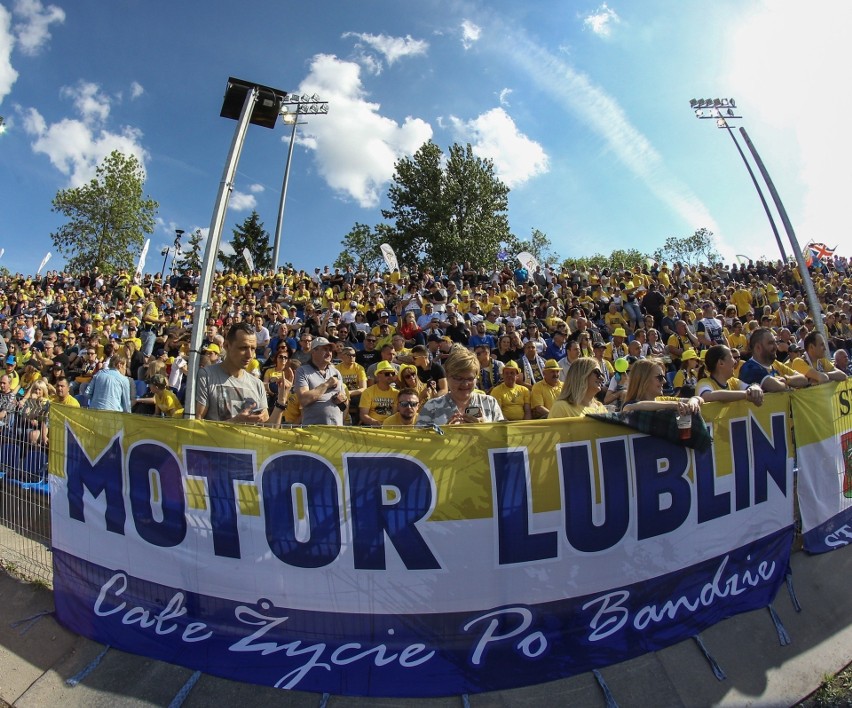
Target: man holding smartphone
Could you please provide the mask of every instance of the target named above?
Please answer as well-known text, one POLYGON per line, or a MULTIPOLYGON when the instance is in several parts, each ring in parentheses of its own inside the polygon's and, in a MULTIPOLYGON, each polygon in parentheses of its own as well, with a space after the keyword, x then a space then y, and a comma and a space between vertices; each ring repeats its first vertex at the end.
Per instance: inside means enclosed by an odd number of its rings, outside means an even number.
POLYGON ((333 345, 325 337, 315 337, 311 344, 310 360, 297 370, 294 386, 302 412, 302 425, 343 425, 343 413, 348 407, 348 397, 346 387, 339 371, 332 365, 333 353, 333 345))
POLYGON ((239 322, 229 329, 224 344, 225 356, 222 362, 199 369, 196 399, 196 417, 200 419, 247 424, 261 424, 267 421, 266 395, 262 381, 245 370, 256 355, 257 341, 253 326, 246 322, 239 322))

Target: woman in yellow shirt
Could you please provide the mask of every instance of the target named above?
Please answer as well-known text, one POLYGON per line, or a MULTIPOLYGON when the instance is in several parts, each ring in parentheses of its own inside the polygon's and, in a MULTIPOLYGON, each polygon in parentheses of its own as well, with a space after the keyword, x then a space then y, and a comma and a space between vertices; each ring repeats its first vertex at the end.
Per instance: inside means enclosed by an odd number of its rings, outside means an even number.
POLYGON ((606 408, 595 398, 602 389, 605 376, 600 368, 603 364, 593 357, 581 357, 572 364, 568 371, 560 394, 549 413, 548 419, 585 416, 589 413, 606 413, 606 408))

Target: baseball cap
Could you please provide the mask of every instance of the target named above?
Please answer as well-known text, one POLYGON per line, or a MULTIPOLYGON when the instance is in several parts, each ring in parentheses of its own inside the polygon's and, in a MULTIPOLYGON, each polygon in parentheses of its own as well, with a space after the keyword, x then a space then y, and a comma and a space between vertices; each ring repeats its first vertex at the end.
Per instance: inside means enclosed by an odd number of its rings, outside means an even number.
POLYGON ((219 353, 221 352, 220 348, 217 344, 213 343, 211 343, 204 347, 203 351, 219 353))
POLYGON ((317 337, 312 340, 310 351, 313 351, 321 347, 331 346, 331 342, 327 338, 321 337, 317 337))

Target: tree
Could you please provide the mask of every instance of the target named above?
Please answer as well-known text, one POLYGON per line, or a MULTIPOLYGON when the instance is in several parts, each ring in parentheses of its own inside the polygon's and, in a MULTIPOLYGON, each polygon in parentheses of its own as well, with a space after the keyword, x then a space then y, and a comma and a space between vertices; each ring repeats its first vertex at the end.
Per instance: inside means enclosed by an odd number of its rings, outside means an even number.
POLYGON ((252 211, 251 215, 245 219, 243 223, 236 226, 233 231, 234 236, 230 242, 234 252, 233 255, 227 255, 221 252, 217 255, 224 268, 247 272, 248 267, 243 254, 243 249, 248 249, 257 270, 264 271, 272 268, 272 248, 270 244, 270 235, 264 228, 263 223, 259 221, 259 216, 256 211, 252 211))
POLYGON ((474 156, 471 146, 452 145, 445 163, 440 148, 429 140, 411 157, 402 158, 396 163, 393 183, 387 192, 392 207, 382 211, 382 216, 392 222, 385 230, 386 240, 394 249, 400 264, 413 265, 419 263, 445 269, 460 260, 482 263, 495 262, 501 242, 510 240, 507 210, 509 189, 494 174, 492 161, 474 156))
POLYGON ((354 269, 372 272, 379 268, 383 261, 380 248, 382 242, 380 238, 381 230, 374 231, 366 224, 356 223, 352 229, 344 238, 340 245, 344 248, 333 263, 334 267, 343 269, 351 265, 354 269))
POLYGON ((575 269, 584 270, 593 267, 600 269, 619 270, 632 269, 637 266, 643 268, 647 267, 648 255, 635 249, 614 249, 608 257, 599 253, 591 256, 565 260, 562 267, 570 271, 575 269))
POLYGON ((516 256, 520 252, 525 251, 531 254, 543 265, 548 263, 555 264, 559 263, 561 260, 560 256, 552 250, 552 244, 548 236, 538 229, 532 228, 530 239, 521 240, 514 236, 509 239, 508 246, 512 256, 516 256))
POLYGON ((201 272, 202 266, 202 260, 201 245, 204 237, 200 229, 196 229, 189 237, 188 242, 189 250, 181 250, 174 269, 181 275, 185 275, 191 271, 201 272))
POLYGON ((159 203, 143 195, 145 173, 135 156, 112 151, 96 169, 96 176, 87 184, 80 187, 60 190, 52 200, 52 211, 62 214, 70 220, 51 235, 54 246, 65 258, 67 270, 80 272, 97 269, 108 274, 122 268, 132 268, 144 242, 144 236, 153 232, 159 203))
POLYGON ((695 231, 690 237, 671 237, 667 238, 662 248, 656 250, 653 255, 654 259, 659 262, 663 261, 680 262, 687 265, 694 266, 701 264, 711 264, 721 262, 722 258, 715 248, 713 237, 713 233, 704 227, 695 231))

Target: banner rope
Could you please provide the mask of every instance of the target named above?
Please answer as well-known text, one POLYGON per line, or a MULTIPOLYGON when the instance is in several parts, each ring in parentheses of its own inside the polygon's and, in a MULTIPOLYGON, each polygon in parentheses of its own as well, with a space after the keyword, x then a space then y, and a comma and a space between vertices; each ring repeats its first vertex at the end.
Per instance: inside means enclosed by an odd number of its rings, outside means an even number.
POLYGON ((195 671, 172 700, 169 704, 169 708, 179 708, 187 698, 190 692, 202 675, 202 671, 195 671))
POLYGON ((768 609, 778 634, 779 641, 781 646, 786 646, 791 643, 791 639, 784 627, 779 616, 777 614, 774 608, 773 604, 769 604, 768 609))
POLYGON ((696 634, 693 638, 698 645, 704 656, 710 665, 715 677, 720 681, 726 680, 727 676, 721 667, 715 659, 710 653, 703 641, 700 634, 696 634))
POLYGON ((66 680, 66 684, 71 687, 75 687, 91 673, 99 664, 110 648, 108 644, 104 649, 92 662, 79 672, 70 678, 66 680))
POLYGON ((465 693, 461 695, 462 703, 463 708, 470 708, 470 704, 469 695, 465 693))
POLYGON ((787 588, 794 610, 798 613, 802 611, 801 606, 797 598, 793 583, 792 569, 788 566, 787 574, 785 579, 787 588))
POLYGON ((319 704, 319 708, 326 708, 327 705, 330 699, 330 694, 328 693, 323 693, 319 704))
POLYGON ((19 636, 24 636, 42 617, 54 614, 52 610, 47 610, 38 613, 27 618, 15 621, 10 623, 10 627, 14 629, 19 627, 23 627, 18 631, 19 636))
POLYGON ((593 669, 592 672, 605 697, 606 705, 607 708, 618 708, 618 705, 614 698, 614 697, 600 672, 596 669, 593 669))

